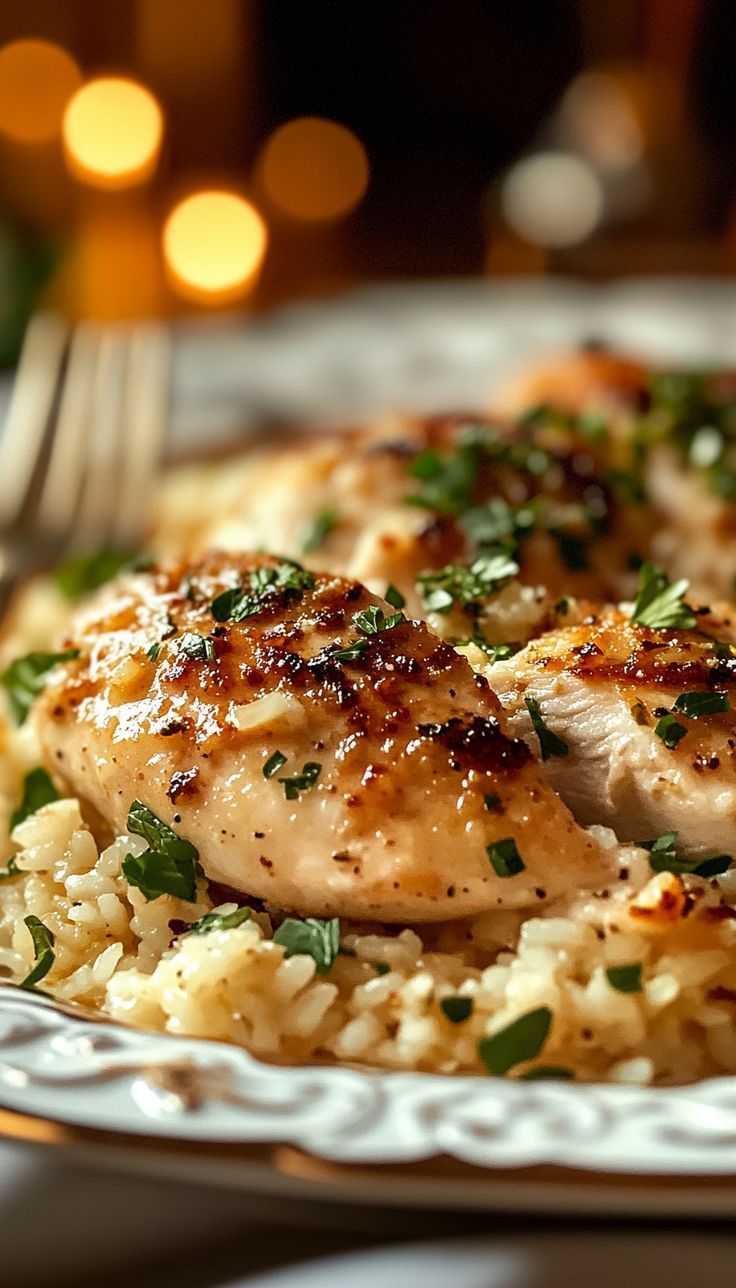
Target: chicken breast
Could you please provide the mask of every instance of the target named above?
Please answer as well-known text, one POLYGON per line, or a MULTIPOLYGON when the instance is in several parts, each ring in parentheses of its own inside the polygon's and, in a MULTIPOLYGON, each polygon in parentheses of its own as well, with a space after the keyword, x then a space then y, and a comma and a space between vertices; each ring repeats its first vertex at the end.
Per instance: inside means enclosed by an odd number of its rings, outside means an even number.
POLYGON ((729 614, 704 611, 697 618, 698 630, 655 630, 635 624, 624 613, 609 608, 577 624, 542 636, 509 660, 493 666, 492 681, 510 718, 511 728, 539 754, 541 744, 526 703, 537 702, 537 715, 553 735, 545 766, 549 778, 580 822, 607 822, 623 840, 648 840, 670 831, 678 832, 682 846, 694 855, 723 851, 736 853, 736 659, 734 623, 729 614))
POLYGON ((425 613, 418 576, 450 564, 467 564, 481 552, 501 547, 518 559, 521 580, 528 585, 542 584, 554 597, 562 593, 616 596, 629 592, 629 557, 641 549, 641 515, 617 504, 611 488, 600 478, 591 445, 577 440, 573 447, 557 433, 530 424, 513 427, 468 414, 418 419, 400 418, 358 431, 298 441, 261 454, 244 470, 241 492, 232 500, 230 510, 202 532, 199 546, 243 550, 268 547, 313 567, 358 579, 379 594, 392 582, 400 589, 412 614, 425 613))
POLYGON ((600 346, 592 345, 577 351, 559 353, 526 365, 506 380, 494 393, 493 409, 496 414, 511 418, 522 416, 531 408, 546 404, 575 413, 597 412, 609 418, 615 418, 618 414, 642 409, 647 404, 648 374, 643 364, 600 346))
POLYGON ((581 431, 586 415, 601 418, 594 448, 598 472, 615 490, 622 487, 639 505, 643 501, 652 519, 649 534, 638 552, 665 566, 672 577, 685 577, 703 598, 732 598, 736 579, 736 374, 728 371, 694 372, 650 368, 606 349, 591 348, 530 365, 496 392, 494 412, 508 417, 523 416, 537 409, 541 426, 546 419, 541 410, 563 413, 569 452, 586 439, 581 431))
POLYGON ((595 888, 611 876, 612 860, 580 829, 549 785, 524 742, 506 736, 501 708, 485 681, 421 623, 391 620, 392 609, 357 583, 268 558, 211 554, 192 565, 171 565, 123 577, 83 612, 65 643, 81 655, 57 670, 36 705, 35 722, 46 756, 67 788, 92 804, 115 832, 124 831, 130 804, 136 799, 195 846, 206 875, 249 896, 301 913, 408 922, 452 918, 500 906, 529 908, 574 887, 595 888))

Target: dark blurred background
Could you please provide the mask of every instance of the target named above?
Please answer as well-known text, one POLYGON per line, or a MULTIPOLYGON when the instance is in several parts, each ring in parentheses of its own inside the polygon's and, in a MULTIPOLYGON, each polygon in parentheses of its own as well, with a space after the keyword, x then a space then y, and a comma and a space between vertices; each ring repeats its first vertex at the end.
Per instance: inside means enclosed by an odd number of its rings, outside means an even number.
POLYGON ((257 308, 375 278, 564 273, 594 277, 660 272, 730 273, 736 269, 736 0, 394 0, 106 0, 4 0, 0 9, 0 361, 11 361, 27 311, 40 296, 75 317, 143 316, 196 309, 257 308))

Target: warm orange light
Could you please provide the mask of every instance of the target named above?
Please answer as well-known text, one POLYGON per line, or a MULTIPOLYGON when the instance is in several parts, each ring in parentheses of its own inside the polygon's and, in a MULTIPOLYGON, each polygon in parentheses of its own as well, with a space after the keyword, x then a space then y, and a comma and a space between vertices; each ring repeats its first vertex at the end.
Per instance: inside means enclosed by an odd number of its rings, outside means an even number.
POLYGON ((14 41, 0 49, 0 131, 18 141, 26 143, 40 143, 52 139, 60 129, 65 106, 81 83, 81 75, 75 60, 61 48, 47 41, 30 39, 14 41))
POLYGON ((80 178, 96 186, 110 188, 125 187, 145 179, 154 169, 161 142, 163 123, 161 109, 152 94, 140 84, 123 78, 99 78, 84 85, 69 102, 63 120, 63 134, 67 160, 74 173, 80 178))
POLYGON ((291 216, 306 220, 329 220, 345 214, 356 206, 364 194, 369 180, 369 167, 365 149, 360 141, 348 128, 331 121, 314 117, 305 117, 288 122, 277 129, 267 143, 261 159, 261 180, 268 198, 280 209, 291 216))
POLYGON ((183 200, 168 215, 163 234, 163 249, 167 267, 179 292, 189 297, 214 303, 232 299, 244 294, 254 282, 264 258, 267 242, 266 225, 255 207, 245 199, 227 191, 201 191, 183 200))

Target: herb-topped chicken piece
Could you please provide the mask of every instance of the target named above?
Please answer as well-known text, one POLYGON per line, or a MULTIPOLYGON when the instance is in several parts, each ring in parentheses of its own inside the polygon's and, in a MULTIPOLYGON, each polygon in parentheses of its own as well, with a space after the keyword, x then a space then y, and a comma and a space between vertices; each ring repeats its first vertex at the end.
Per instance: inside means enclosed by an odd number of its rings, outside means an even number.
POLYGON ((647 516, 622 506, 598 469, 594 436, 570 448, 566 437, 533 424, 503 425, 469 415, 401 419, 356 432, 321 437, 269 450, 250 462, 231 512, 203 534, 203 544, 251 550, 267 545, 316 567, 356 578, 380 593, 389 582, 397 585, 412 612, 424 613, 423 578, 429 573, 466 567, 478 558, 501 552, 518 563, 522 582, 546 587, 555 598, 563 593, 615 596, 629 592, 630 558, 642 549, 647 516))
POLYGON ((541 433, 545 426, 567 437, 570 452, 590 439, 585 427, 597 423, 596 455, 601 475, 622 502, 647 509, 651 523, 651 540, 639 551, 665 566, 672 577, 686 577, 703 597, 732 599, 736 582, 736 372, 649 368, 609 351, 590 349, 534 364, 500 389, 494 403, 499 414, 534 421, 541 433))
POLYGON ((548 777, 581 822, 607 822, 622 839, 641 841, 676 832, 686 853, 698 856, 724 850, 736 854, 736 621, 729 610, 692 608, 684 601, 685 583, 673 584, 649 565, 642 570, 639 593, 629 613, 612 608, 593 611, 575 624, 548 633, 531 642, 509 662, 497 662, 492 671, 493 684, 511 718, 511 726, 545 760, 548 777))
MULTIPOLYGON (((63 647, 79 655, 56 666, 35 705, 34 719, 46 756, 62 783, 93 806, 114 831, 174 831, 181 840, 184 864, 196 853, 207 877, 290 911, 404 922, 453 918, 499 906, 534 907, 570 888, 595 888, 607 879, 613 862, 577 825, 549 785, 525 743, 506 736, 501 708, 488 686, 451 647, 355 582, 307 571, 296 564, 263 557, 210 554, 194 564, 165 566, 121 577, 81 612, 63 647)), ((145 891, 146 870, 134 873, 145 891)))

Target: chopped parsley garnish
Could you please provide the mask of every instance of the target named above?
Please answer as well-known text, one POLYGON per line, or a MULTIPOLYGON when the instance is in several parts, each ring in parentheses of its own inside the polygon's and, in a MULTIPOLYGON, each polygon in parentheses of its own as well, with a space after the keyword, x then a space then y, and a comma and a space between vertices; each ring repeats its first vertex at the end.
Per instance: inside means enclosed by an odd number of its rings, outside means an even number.
POLYGON ((538 738, 541 757, 543 761, 553 757, 566 757, 569 753, 569 746, 566 740, 552 731, 546 724, 543 718, 539 701, 528 695, 523 699, 530 717, 534 731, 538 738))
POLYGON ((350 643, 346 646, 331 650, 329 656, 336 661, 345 662, 351 662, 361 659, 364 655, 369 646, 367 639, 359 639, 350 643))
POLYGON ((457 995, 444 998, 440 1003, 440 1007, 446 1017, 451 1023, 456 1024, 462 1023, 468 1019, 472 1013, 474 1006, 473 999, 465 996, 457 995))
POLYGON ((196 878, 198 867, 198 852, 195 846, 179 836, 139 800, 135 800, 130 807, 127 822, 128 831, 141 836, 148 842, 149 850, 138 856, 129 854, 123 859, 122 870, 129 884, 140 889, 148 902, 166 894, 191 902, 196 900, 196 878))
POLYGON ((478 1054, 490 1073, 495 1076, 503 1076, 518 1064, 535 1058, 542 1050, 547 1039, 552 1019, 552 1011, 547 1007, 541 1007, 526 1013, 500 1031, 489 1037, 479 1039, 477 1046, 478 1054))
POLYGON ((670 872, 677 874, 694 875, 711 878, 722 874, 728 870, 732 862, 732 856, 727 854, 719 854, 711 857, 689 860, 678 855, 676 847, 677 832, 669 832, 653 840, 639 842, 640 846, 650 852, 650 866, 655 873, 670 872))
POLYGON ((528 1081, 556 1080, 563 1081, 571 1081, 575 1079, 575 1074, 573 1070, 567 1067, 550 1065, 541 1065, 530 1068, 519 1075, 519 1080, 528 1081))
POLYGON ((479 607, 482 602, 503 587, 519 570, 518 564, 503 550, 479 556, 470 566, 449 565, 438 571, 422 574, 416 579, 426 610, 447 614, 456 604, 466 608, 479 607))
POLYGON ((302 554, 312 553, 320 548, 331 531, 336 527, 339 517, 335 509, 327 508, 317 514, 302 544, 302 554))
POLYGON ((16 857, 11 854, 5 867, 0 869, 0 881, 6 881, 25 874, 24 870, 20 869, 18 866, 16 857))
POLYGON ((53 578, 67 599, 75 599, 96 589, 110 580, 131 563, 131 554, 107 547, 95 552, 85 554, 69 559, 55 569, 53 578))
POLYGON ((476 629, 472 636, 458 641, 460 645, 474 645, 484 652, 489 659, 491 665, 498 661, 505 660, 519 652, 523 645, 506 643, 498 644, 492 644, 487 641, 480 631, 476 629))
POLYGON ((396 609, 400 610, 404 608, 406 602, 405 598, 396 586, 389 582, 384 593, 384 597, 389 604, 396 609))
POLYGON ((10 831, 45 805, 59 799, 58 794, 46 770, 40 766, 28 772, 24 779, 21 800, 11 815, 10 824, 10 831))
POLYGON ((339 919, 321 920, 314 918, 303 919, 287 918, 276 931, 273 938, 274 942, 284 947, 286 959, 296 955, 308 955, 315 961, 317 973, 324 975, 328 974, 339 951, 340 927, 339 919))
POLYGON ((539 519, 539 505, 531 500, 515 507, 500 497, 494 497, 484 505, 470 509, 461 517, 461 524, 469 540, 482 549, 490 550, 504 548, 509 555, 515 555, 523 541, 531 532, 539 519))
POLYGON ((456 516, 461 515, 473 505, 473 495, 479 467, 483 456, 483 447, 479 442, 472 440, 459 443, 453 454, 445 458, 433 449, 424 450, 415 457, 410 467, 410 473, 421 485, 417 492, 405 498, 407 504, 419 506, 439 512, 456 516))
POLYGON ((398 612, 387 617, 379 606, 372 605, 353 615, 353 622, 357 629, 366 635, 376 634, 390 630, 406 621, 403 612, 398 612))
POLYGON ((683 602, 689 583, 683 579, 671 583, 664 572, 648 563, 644 563, 640 570, 638 591, 631 616, 631 621, 655 630, 692 629, 696 624, 696 618, 689 606, 683 602))
POLYGON ((250 919, 253 911, 247 906, 243 906, 228 914, 220 914, 212 912, 206 914, 190 926, 183 934, 188 935, 195 934, 202 935, 217 930, 228 930, 238 927, 250 919))
POLYGON ((486 848, 487 855, 496 874, 501 878, 511 877, 518 874, 525 869, 525 865, 519 854, 515 841, 511 836, 495 843, 489 844, 486 848))
POLYGON ((319 762, 308 762, 303 766, 302 773, 286 777, 281 777, 277 780, 284 786, 286 800, 293 800, 298 799, 300 793, 313 787, 319 777, 322 767, 319 762))
POLYGON ((277 750, 272 753, 263 766, 263 774, 264 778, 269 779, 275 775, 283 766, 287 762, 287 758, 281 751, 277 750))
POLYGON ((655 735, 660 738, 668 749, 674 749, 686 735, 688 731, 686 727, 677 721, 674 715, 668 714, 659 719, 654 728, 655 735))
POLYGON ((611 967, 606 970, 606 977, 612 988, 623 993, 637 993, 642 991, 642 967, 640 963, 634 963, 615 967, 611 967))
POLYGON ((216 656, 214 640, 210 637, 206 637, 193 633, 185 633, 177 642, 177 649, 195 660, 205 662, 213 661, 216 656))
POLYGON ((377 961, 372 963, 375 971, 378 976, 383 976, 391 972, 391 968, 390 964, 384 961, 377 961))
POLYGON ((499 794, 494 792, 494 793, 485 794, 484 799, 485 808, 493 813, 503 813, 503 806, 499 794))
POLYGON ((55 960, 54 946, 55 942, 55 936, 36 915, 29 915, 24 918, 24 923, 30 932, 33 944, 35 963, 32 969, 20 983, 21 988, 34 991, 36 986, 49 972, 55 960))
POLYGON ((211 611, 216 620, 239 622, 259 612, 267 598, 273 594, 280 593, 290 596, 301 596, 305 590, 311 589, 315 583, 314 575, 294 562, 284 561, 276 565, 254 569, 248 574, 247 585, 233 587, 220 592, 211 602, 211 611))
POLYGON ((684 692, 678 696, 673 705, 673 710, 677 711, 690 718, 696 718, 729 711, 730 705, 728 696, 724 693, 713 691, 684 692))
POLYGON ((13 661, 0 676, 0 681, 7 691, 14 716, 18 724, 24 723, 34 699, 43 688, 47 672, 59 663, 77 658, 80 654, 77 648, 58 653, 32 652, 13 661))
POLYGON ((155 662, 160 655, 162 646, 160 642, 154 642, 146 652, 146 656, 149 661, 155 662))

